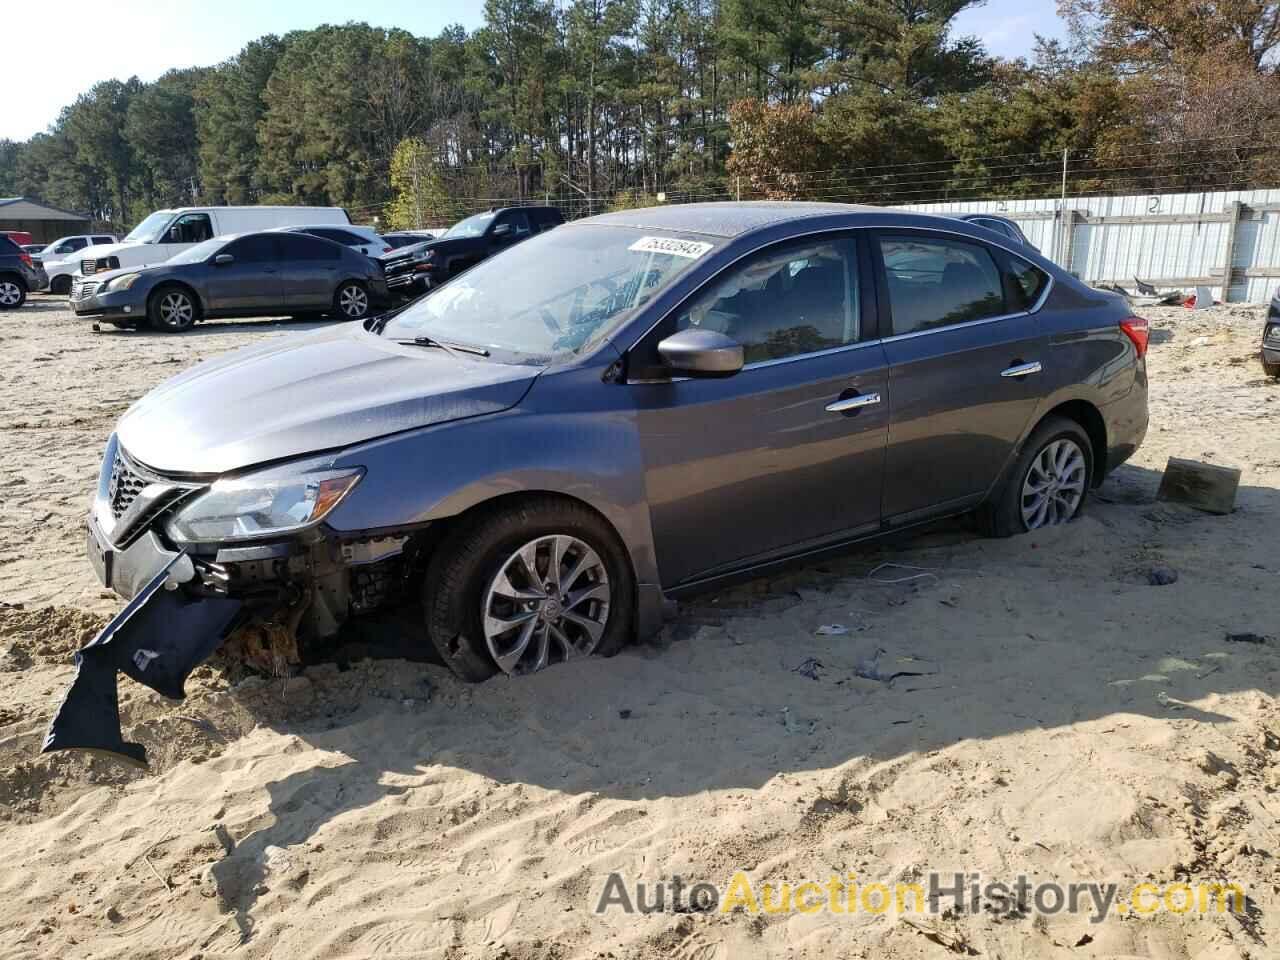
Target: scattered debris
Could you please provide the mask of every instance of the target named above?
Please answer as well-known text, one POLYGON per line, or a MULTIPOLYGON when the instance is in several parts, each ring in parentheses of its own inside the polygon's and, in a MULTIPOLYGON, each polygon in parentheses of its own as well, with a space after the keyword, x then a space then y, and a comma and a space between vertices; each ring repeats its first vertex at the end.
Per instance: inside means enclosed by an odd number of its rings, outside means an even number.
POLYGON ((1186 459, 1169 458, 1157 495, 1157 499, 1184 503, 1201 510, 1220 515, 1230 514, 1233 510, 1241 476, 1241 470, 1186 459))
POLYGON ((1178 572, 1172 568, 1165 566, 1155 566, 1149 572, 1148 577, 1150 585, 1159 586, 1170 585, 1177 582, 1178 578, 1178 572))
POLYGON ((945 929, 936 921, 926 920, 908 915, 900 917, 902 922, 931 941, 942 946, 953 953, 966 956, 975 956, 980 954, 964 937, 959 931, 945 929))
POLYGON ((632 714, 632 709, 622 709, 618 711, 619 718, 625 720, 631 718, 632 714))
POLYGON ((899 677, 909 677, 928 676, 940 673, 939 669, 928 661, 912 656, 898 657, 898 664, 930 664, 934 669, 920 671, 900 670, 890 672, 882 670, 879 665, 879 657, 886 652, 883 648, 876 648, 873 654, 858 661, 854 669, 854 676, 864 679, 890 684, 899 677))
POLYGON ((1231 643, 1242 643, 1258 645, 1264 645, 1274 640, 1270 636, 1249 632, 1242 633, 1227 633, 1225 636, 1225 641, 1231 643))
POLYGON ((815 631, 815 636, 840 636, 845 635, 849 632, 846 626, 839 624, 820 625, 815 631))
POLYGON ((820 679, 820 671, 825 669, 823 664, 815 658, 809 657, 791 671, 816 681, 820 679))
POLYGON ((879 565, 867 574, 866 579, 871 582, 888 585, 910 582, 917 580, 931 578, 938 581, 938 576, 929 568, 897 563, 886 562, 879 565), (897 578, 885 578, 876 575, 887 568, 918 571, 917 573, 897 578))

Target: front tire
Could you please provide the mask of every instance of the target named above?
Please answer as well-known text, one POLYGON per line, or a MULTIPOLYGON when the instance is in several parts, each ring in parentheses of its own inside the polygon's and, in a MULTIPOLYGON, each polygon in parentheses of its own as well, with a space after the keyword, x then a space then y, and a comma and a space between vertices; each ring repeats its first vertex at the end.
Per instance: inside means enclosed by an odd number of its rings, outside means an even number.
POLYGON ((192 327, 198 318, 199 308, 194 296, 189 290, 175 286, 166 286, 154 291, 148 301, 148 322, 153 329, 162 332, 183 332, 192 327))
POLYGON ((27 296, 27 287, 20 277, 5 276, 0 278, 0 310, 14 310, 20 308, 25 303, 27 296))
POLYGON ((52 294, 66 296, 70 294, 72 283, 72 278, 68 275, 64 275, 55 276, 50 283, 49 292, 52 294))
POLYGON ((424 601, 427 629, 433 644, 452 671, 467 682, 480 682, 500 671, 515 675, 534 672, 552 664, 583 656, 613 656, 633 634, 635 627, 635 585, 630 565, 620 541, 606 522, 585 506, 550 498, 536 498, 486 516, 461 528, 437 548, 426 576, 424 601))
POLYGON ((364 320, 370 314, 370 301, 368 291, 362 283, 355 281, 346 281, 337 288, 334 299, 334 313, 339 319, 353 321, 364 320))
POLYGON ((1093 453, 1089 436, 1077 422, 1063 417, 1051 417, 1040 424, 1028 439, 1000 489, 978 513, 979 527, 989 536, 1003 538, 1069 522, 1079 516, 1085 505, 1094 474, 1093 453))

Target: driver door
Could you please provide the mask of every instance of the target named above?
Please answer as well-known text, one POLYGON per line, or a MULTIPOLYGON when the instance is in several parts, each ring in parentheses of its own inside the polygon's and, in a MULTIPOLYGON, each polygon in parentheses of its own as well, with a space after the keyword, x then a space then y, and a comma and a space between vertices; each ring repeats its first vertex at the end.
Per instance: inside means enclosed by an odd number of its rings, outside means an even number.
POLYGON ((223 264, 211 263, 208 268, 209 278, 205 288, 210 312, 240 313, 270 311, 283 305, 282 279, 277 267, 280 259, 279 237, 267 234, 253 234, 234 241, 221 249, 218 253, 232 256, 232 262, 223 264))
POLYGON ((637 410, 656 551, 663 587, 673 587, 875 531, 880 523, 881 480, 888 425, 888 388, 884 350, 876 337, 864 241, 845 234, 812 238, 766 248, 720 274, 637 344, 628 358, 629 385, 637 410), (737 375, 720 379, 665 377, 656 350, 659 340, 689 326, 714 329, 743 344, 746 364, 737 375))

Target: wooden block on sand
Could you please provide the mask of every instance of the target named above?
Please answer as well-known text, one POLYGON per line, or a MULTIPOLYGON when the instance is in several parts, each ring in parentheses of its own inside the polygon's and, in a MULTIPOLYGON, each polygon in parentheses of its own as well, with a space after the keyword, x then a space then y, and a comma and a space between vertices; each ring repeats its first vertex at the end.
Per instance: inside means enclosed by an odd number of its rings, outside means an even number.
POLYGON ((1184 459, 1170 458, 1157 495, 1158 499, 1183 503, 1208 512, 1225 515, 1233 511, 1241 474, 1239 469, 1225 467, 1184 459))

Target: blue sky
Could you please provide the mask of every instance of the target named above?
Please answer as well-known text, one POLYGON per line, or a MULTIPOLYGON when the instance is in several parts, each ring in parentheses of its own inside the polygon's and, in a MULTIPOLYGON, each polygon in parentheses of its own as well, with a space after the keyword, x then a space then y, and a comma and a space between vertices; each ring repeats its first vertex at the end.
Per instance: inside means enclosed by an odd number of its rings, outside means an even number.
MULTIPOLYGON (((22 80, 23 95, 6 97, 0 116, 0 138, 24 139, 48 126, 64 106, 99 80, 133 75, 150 81, 172 67, 213 64, 230 57, 256 36, 357 19, 378 25, 400 27, 420 35, 433 35, 454 22, 473 29, 482 23, 483 0, 379 0, 375 3, 354 5, 348 0, 139 0, 113 0, 97 15, 73 28, 30 32, 4 52, 5 75, 22 80)), ((981 36, 992 53, 1012 57, 1030 52, 1035 32, 1059 36, 1063 28, 1055 13, 1055 0, 992 0, 960 16, 956 32, 981 36)), ((67 14, 70 9, 55 5, 54 15, 67 14)))

